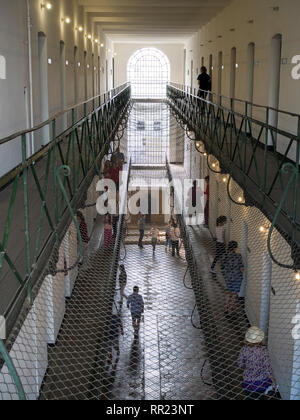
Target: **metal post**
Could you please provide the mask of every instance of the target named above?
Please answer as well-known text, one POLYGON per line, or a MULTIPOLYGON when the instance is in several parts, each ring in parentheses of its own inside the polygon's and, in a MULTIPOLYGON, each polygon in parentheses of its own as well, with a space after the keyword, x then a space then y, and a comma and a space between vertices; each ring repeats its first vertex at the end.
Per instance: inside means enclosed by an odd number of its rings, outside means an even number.
MULTIPOLYGON (((29 168, 25 167, 23 173, 24 200, 24 205, 25 227, 25 238, 26 260, 26 279, 28 280, 28 284, 27 297, 31 302, 31 283, 30 279, 31 267, 30 250, 29 227, 29 218, 28 195, 28 169, 29 168)), ((25 165, 26 163, 26 137, 25 133, 22 137, 22 164, 25 165)))

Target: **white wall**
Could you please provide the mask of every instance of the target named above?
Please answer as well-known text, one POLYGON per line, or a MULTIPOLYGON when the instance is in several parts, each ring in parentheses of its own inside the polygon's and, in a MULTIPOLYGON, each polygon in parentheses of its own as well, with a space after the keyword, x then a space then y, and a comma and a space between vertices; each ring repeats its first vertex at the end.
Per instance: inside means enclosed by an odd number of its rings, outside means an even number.
POLYGON ((220 14, 209 23, 200 29, 199 33, 187 44, 187 51, 194 50, 187 61, 188 66, 192 56, 198 64, 204 56, 206 66, 209 66, 209 55, 213 53, 213 90, 217 92, 218 70, 218 53, 222 50, 224 68, 222 78, 222 93, 228 96, 230 92, 230 59, 232 47, 237 47, 237 61, 239 65, 236 76, 236 97, 246 99, 247 63, 247 50, 249 42, 255 43, 255 59, 254 102, 263 105, 268 105, 268 92, 270 68, 270 49, 271 39, 277 34, 282 34, 283 39, 282 58, 287 59, 287 64, 282 64, 281 73, 280 108, 285 110, 296 111, 299 107, 300 80, 294 80, 291 75, 292 69, 296 65, 292 64, 292 57, 300 54, 299 45, 300 40, 299 27, 300 4, 298 0, 279 0, 275 3, 271 0, 233 0, 220 14), (279 11, 273 11, 274 6, 279 7, 279 11))
POLYGON ((171 81, 179 83, 183 83, 184 73, 184 44, 144 44, 140 43, 132 44, 114 43, 114 52, 116 53, 115 62, 115 84, 119 85, 127 81, 127 65, 130 58, 137 50, 144 48, 151 47, 156 48, 162 51, 168 58, 170 62, 171 77, 171 81))
MULTIPOLYGON (((208 173, 210 177, 210 229, 213 236, 215 235, 215 225, 217 216, 224 215, 228 216, 228 240, 236 240, 243 255, 245 265, 247 268, 245 290, 245 307, 248 319, 252 325, 263 326, 267 316, 268 322, 266 331, 268 339, 267 343, 269 349, 276 380, 280 387, 281 396, 285 399, 300 399, 299 359, 300 341, 293 338, 294 318, 299 313, 300 293, 300 282, 296 280, 294 272, 280 267, 270 260, 267 247, 268 230, 271 225, 270 221, 255 207, 248 207, 235 204, 230 200, 227 191, 227 181, 229 176, 225 174, 216 174, 208 169, 206 158, 198 156, 195 161, 195 156, 200 154, 193 149, 186 148, 185 157, 185 166, 187 173, 192 173, 192 177, 196 177, 199 172, 204 176, 208 173), (268 270, 266 271, 266 258, 270 263, 271 283, 265 287, 268 270), (244 224, 248 225, 248 237, 245 244, 244 224), (266 230, 262 233, 259 229, 263 225, 266 230)), ((285 264, 293 264, 291 257, 291 248, 279 232, 275 228, 272 238, 272 251, 277 260, 285 264)), ((243 197, 243 191, 232 179, 229 186, 232 198, 237 202, 239 197, 243 197)), ((218 170, 218 162, 211 156, 212 162, 216 162, 216 170, 218 170)), ((190 143, 186 140, 186 146, 190 143)))
MULTIPOLYGON (((98 93, 92 89, 93 84, 92 80, 99 77, 98 68, 98 56, 101 56, 101 67, 105 66, 106 47, 100 48, 101 42, 106 43, 104 36, 96 31, 96 26, 85 15, 82 7, 78 7, 77 0, 52 0, 53 10, 47 10, 41 7, 41 1, 30 0, 32 63, 32 74, 33 82, 31 86, 29 82, 29 64, 26 1, 14 0, 0 0, 0 56, 3 56, 6 62, 6 79, 0 78, 0 139, 15 132, 29 128, 31 119, 29 98, 31 87, 33 99, 33 125, 41 123, 40 102, 40 83, 38 49, 38 32, 46 34, 47 40, 48 58, 52 59, 52 64, 48 65, 49 115, 53 115, 62 109, 60 51, 60 41, 65 42, 65 53, 68 64, 66 68, 66 107, 74 105, 75 97, 74 69, 78 69, 78 102, 84 101, 86 97, 85 86, 84 52, 87 52, 87 63, 90 68, 86 69, 87 79, 87 97, 89 98, 98 93), (86 34, 92 34, 93 38, 100 38, 98 44, 87 39, 86 34), (74 62, 74 46, 78 47, 78 61, 74 62), (66 17, 71 17, 71 23, 67 24, 61 20, 66 17), (76 30, 80 25, 85 29, 82 33, 76 30), (92 54, 94 54, 94 63, 96 70, 92 64, 92 54), (27 99, 23 93, 27 89, 27 99)), ((0 155, 1 159, 0 176, 4 174, 20 163, 21 158, 20 149, 20 139, 14 142, 0 146, 0 155)), ((38 132, 35 136, 35 152, 39 149, 43 142, 42 133, 38 132)), ((104 91, 105 81, 105 73, 101 72, 101 90, 104 91)), ((58 121, 58 127, 62 124, 58 121)), ((28 147, 28 152, 32 151, 28 147)))

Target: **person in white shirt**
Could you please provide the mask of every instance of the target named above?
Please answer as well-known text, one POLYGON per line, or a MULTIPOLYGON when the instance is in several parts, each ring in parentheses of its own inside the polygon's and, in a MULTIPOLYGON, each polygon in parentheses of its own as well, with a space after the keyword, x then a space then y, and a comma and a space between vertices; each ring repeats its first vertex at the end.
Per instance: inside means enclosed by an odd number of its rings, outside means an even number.
POLYGON ((152 239, 153 254, 155 252, 156 248, 156 247, 159 242, 160 233, 157 227, 157 225, 154 225, 150 232, 150 235, 152 239))
POLYGON ((216 274, 215 269, 217 262, 220 261, 222 262, 224 257, 226 254, 226 246, 227 248, 226 239, 226 233, 227 217, 225 216, 220 216, 217 220, 216 235, 217 239, 216 248, 216 256, 212 265, 211 269, 211 273, 215 275, 216 274))

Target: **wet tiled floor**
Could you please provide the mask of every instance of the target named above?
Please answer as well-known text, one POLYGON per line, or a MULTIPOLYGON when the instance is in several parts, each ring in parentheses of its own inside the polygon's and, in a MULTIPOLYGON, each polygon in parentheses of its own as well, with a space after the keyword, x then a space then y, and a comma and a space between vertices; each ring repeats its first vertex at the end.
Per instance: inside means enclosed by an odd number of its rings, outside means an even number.
MULTIPOLYGON (((205 344, 201 330, 193 328, 191 321, 191 315, 195 302, 194 293, 183 285, 183 278, 187 268, 183 250, 180 258, 173 258, 169 252, 164 246, 159 246, 154 256, 151 246, 147 246, 141 251, 136 245, 129 245, 127 249, 127 258, 125 264, 128 277, 128 283, 125 294, 131 293, 133 286, 138 285, 145 301, 145 313, 139 340, 134 340, 130 314, 125 304, 122 309, 122 317, 124 325, 125 335, 120 338, 120 359, 115 352, 110 370, 111 374, 111 386, 107 388, 107 399, 131 399, 164 400, 184 399, 197 400, 206 399, 213 394, 213 389, 203 383, 203 379, 210 383, 209 363, 203 371, 206 358, 205 344), (201 378, 201 370, 204 376, 201 378)), ((196 316, 193 322, 200 324, 196 316)))

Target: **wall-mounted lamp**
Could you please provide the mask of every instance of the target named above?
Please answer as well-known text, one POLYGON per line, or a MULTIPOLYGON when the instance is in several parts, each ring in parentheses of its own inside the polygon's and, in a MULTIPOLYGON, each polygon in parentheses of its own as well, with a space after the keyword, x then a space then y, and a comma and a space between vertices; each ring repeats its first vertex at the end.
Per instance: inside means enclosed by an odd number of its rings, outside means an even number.
POLYGON ((100 40, 96 39, 94 40, 97 45, 99 42, 99 41, 100 40))
POLYGON ((83 32, 83 28, 84 27, 80 26, 77 28, 75 29, 79 31, 79 32, 83 32))
POLYGON ((78 65, 79 68, 81 65, 81 63, 79 61, 77 65, 78 65))
POLYGON ((223 180, 224 183, 226 183, 228 179, 226 178, 228 177, 224 177, 223 180))
POLYGON ((91 34, 87 34, 86 36, 89 40, 92 39, 92 35, 91 34))
POLYGON ((66 61, 66 66, 70 65, 69 64, 69 61, 67 59, 66 61))
POLYGON ((297 272, 295 275, 295 279, 299 281, 300 281, 300 272, 297 272))
POLYGON ((235 66, 238 70, 239 67, 239 64, 237 62, 235 66))
POLYGON ((101 42, 101 48, 105 47, 104 46, 103 42, 102 44, 101 42))
POLYGON ((51 65, 52 63, 52 59, 50 58, 48 58, 48 64, 51 65))
POLYGON ((52 8, 53 7, 51 3, 47 2, 48 3, 43 3, 41 4, 41 8, 44 9, 51 10, 52 8))
POLYGON ((71 18, 69 17, 64 18, 60 19, 62 20, 62 22, 69 24, 71 23, 71 18))
POLYGON ((269 231, 270 227, 271 226, 263 226, 263 225, 259 227, 259 231, 262 233, 265 233, 269 231))

